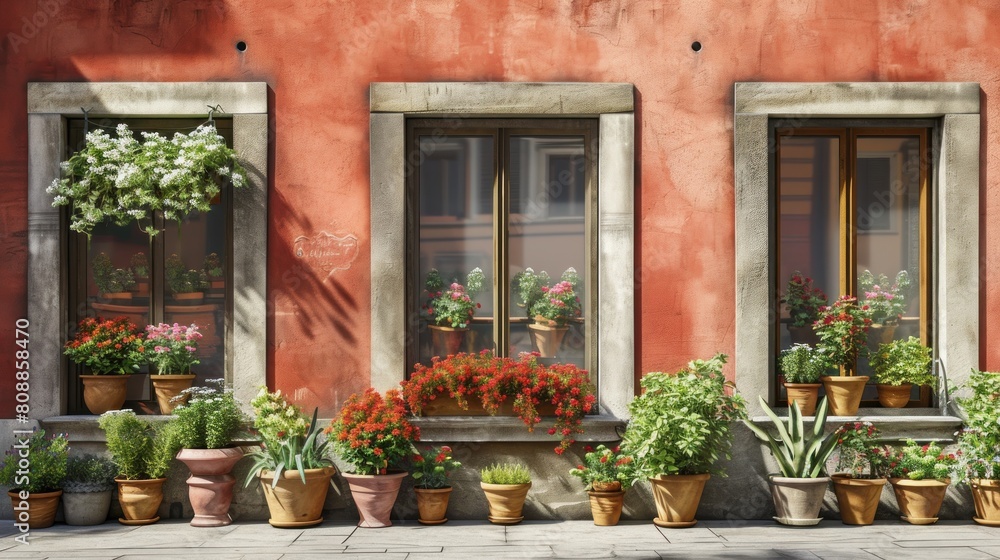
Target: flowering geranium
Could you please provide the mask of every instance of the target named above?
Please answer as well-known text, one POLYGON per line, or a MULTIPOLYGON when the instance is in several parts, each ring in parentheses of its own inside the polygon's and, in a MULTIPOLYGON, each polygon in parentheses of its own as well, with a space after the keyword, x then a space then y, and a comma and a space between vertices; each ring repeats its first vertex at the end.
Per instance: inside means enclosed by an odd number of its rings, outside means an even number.
POLYGON ((575 292, 573 284, 568 281, 561 281, 550 288, 542 287, 543 297, 532 307, 532 312, 536 318, 541 317, 553 325, 564 326, 567 322, 580 316, 581 312, 579 298, 575 292))
POLYGON ((160 323, 156 325, 146 325, 146 348, 149 362, 154 365, 160 374, 190 374, 191 366, 201 363, 196 357, 197 347, 203 335, 199 331, 197 325, 193 323, 188 326, 183 326, 176 323, 172 324, 160 323))
POLYGON ((530 432, 541 420, 537 406, 548 403, 555 407, 555 424, 547 431, 551 435, 560 435, 561 441, 555 452, 562 454, 574 441, 573 434, 582 432, 580 426, 583 416, 592 410, 596 401, 588 373, 570 364, 557 364, 547 367, 539 364, 534 354, 523 353, 518 359, 495 356, 489 349, 477 354, 460 353, 443 359, 434 357, 430 366, 417 364, 409 380, 402 382, 404 396, 412 412, 418 416, 427 404, 439 397, 455 399, 461 408, 468 409, 470 399, 478 400, 489 414, 496 415, 504 403, 511 403, 515 414, 524 421, 530 432))
POLYGON ((892 468, 896 468, 898 461, 889 445, 880 444, 880 431, 870 422, 847 422, 840 427, 837 432, 839 451, 837 470, 850 473, 853 478, 884 478, 892 468))
POLYGON ((842 366, 849 376, 854 367, 857 359, 867 349, 867 333, 871 323, 867 306, 858 307, 856 298, 844 294, 831 306, 821 306, 820 316, 813 326, 820 340, 820 345, 829 363, 835 366, 842 366))
POLYGON ((631 456, 620 453, 620 448, 609 449, 603 444, 594 449, 589 446, 585 447, 584 463, 570 470, 570 474, 579 478, 584 482, 587 490, 591 490, 595 482, 602 483, 620 482, 624 489, 634 483, 638 475, 635 469, 635 462, 631 456))
POLYGON ((439 326, 448 326, 454 328, 467 328, 474 315, 475 309, 482 306, 472 299, 483 290, 485 278, 482 270, 477 267, 468 274, 464 286, 456 281, 452 283, 446 288, 440 273, 435 269, 431 269, 428 273, 425 285, 428 302, 423 306, 422 310, 428 321, 439 326))
POLYGON ((145 348, 142 336, 135 325, 125 317, 106 320, 99 318, 86 318, 80 321, 76 336, 66 343, 64 352, 73 362, 86 367, 95 375, 114 374, 128 374, 138 371, 141 364, 145 362, 145 348))
POLYGON ((794 271, 787 284, 785 293, 781 300, 788 308, 791 325, 795 327, 801 327, 810 326, 819 316, 820 308, 827 305, 828 298, 822 289, 813 287, 813 278, 803 276, 800 272, 794 271))
POLYGON ((438 448, 430 448, 421 452, 413 453, 411 460, 411 473, 415 482, 415 487, 425 489, 437 489, 449 487, 448 480, 450 473, 460 467, 461 463, 451 457, 452 449, 448 446, 442 446, 438 448))
POLYGON ((908 439, 904 448, 897 453, 898 463, 890 472, 889 476, 895 478, 907 478, 914 480, 936 479, 941 480, 948 479, 954 466, 958 463, 959 457, 953 453, 944 453, 941 447, 936 443, 930 443, 922 445, 917 444, 914 440, 908 439))
POLYGON ((388 469, 398 467, 402 461, 409 457, 412 450, 412 442, 419 440, 419 428, 412 426, 406 418, 406 404, 396 389, 387 391, 384 398, 381 393, 370 387, 362 393, 350 396, 338 416, 325 431, 334 438, 334 446, 341 458, 355 467, 355 474, 366 475, 386 474, 388 469))
POLYGON ((910 284, 908 273, 904 270, 897 273, 895 280, 890 286, 887 275, 881 274, 876 277, 871 271, 866 269, 858 277, 859 286, 864 295, 863 304, 869 307, 871 321, 877 325, 896 325, 906 309, 906 297, 910 284))

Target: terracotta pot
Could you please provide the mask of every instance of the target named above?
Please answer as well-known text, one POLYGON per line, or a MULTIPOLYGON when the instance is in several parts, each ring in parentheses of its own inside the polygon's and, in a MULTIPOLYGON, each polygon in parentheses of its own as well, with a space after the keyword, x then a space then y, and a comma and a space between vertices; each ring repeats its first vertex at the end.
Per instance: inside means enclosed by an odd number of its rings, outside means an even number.
POLYGON ((522 512, 524 503, 528 492, 531 487, 531 483, 523 484, 491 484, 480 482, 489 505, 489 521, 496 524, 515 524, 523 520, 522 512))
POLYGON ((899 478, 890 479, 901 514, 901 519, 912 524, 923 525, 935 523, 951 479, 914 480, 899 478))
POLYGON ((618 524, 622 512, 624 491, 589 491, 588 493, 594 524, 598 526, 613 526, 618 524))
POLYGON ((360 475, 347 473, 343 474, 344 479, 348 482, 351 493, 360 515, 359 527, 373 528, 388 527, 392 525, 390 518, 401 484, 407 473, 403 472, 383 475, 360 475))
POLYGON ((859 408, 865 385, 870 377, 864 376, 825 376, 821 378, 828 397, 830 413, 833 416, 855 416, 859 408))
POLYGON ((260 480, 267 502, 270 514, 269 523, 275 527, 291 528, 317 525, 323 521, 322 511, 330 485, 330 479, 336 471, 332 466, 319 469, 305 469, 306 481, 303 485, 298 470, 286 470, 282 472, 275 489, 271 487, 274 476, 273 471, 261 471, 260 480))
POLYGON ((105 293, 101 294, 101 298, 107 302, 122 305, 128 305, 131 301, 133 296, 133 292, 115 292, 111 293, 105 293))
POLYGON ((172 414, 174 407, 187 402, 188 394, 177 402, 170 402, 183 391, 191 387, 196 376, 192 374, 157 374, 150 376, 161 414, 172 414))
POLYGON ((803 416, 811 416, 815 414, 819 389, 822 385, 818 383, 811 384, 807 383, 784 383, 786 390, 788 403, 791 407, 793 402, 798 403, 800 411, 803 416))
POLYGON ((145 525, 154 523, 159 520, 158 511, 163 499, 162 486, 167 478, 162 478, 142 480, 129 480, 116 478, 120 503, 125 517, 119 518, 119 522, 126 525, 145 525))
POLYGON ((900 385, 877 384, 878 398, 880 404, 886 408, 903 408, 909 403, 912 385, 908 383, 900 385))
POLYGON ((198 292, 180 293, 176 293, 172 296, 178 305, 201 305, 204 300, 204 292, 198 291, 198 292))
POLYGON ((893 340, 897 325, 871 325, 868 330, 867 343, 869 350, 874 353, 878 351, 879 345, 891 342, 893 340))
POLYGON ((245 455, 240 447, 217 449, 183 449, 175 456, 191 470, 191 476, 186 480, 189 487, 189 498, 194 514, 191 525, 197 527, 208 527, 225 526, 233 523, 228 511, 232 501, 235 478, 231 473, 233 466, 245 455))
POLYGON ((19 492, 8 491, 14 511, 14 523, 27 523, 30 529, 41 529, 53 526, 62 490, 52 492, 38 493, 31 493, 26 500, 21 500, 19 492))
POLYGON ((842 523, 850 525, 871 525, 874 520, 886 479, 882 478, 874 479, 856 479, 848 474, 834 474, 832 477, 841 515, 842 523))
POLYGON ((564 338, 569 329, 568 327, 562 327, 537 324, 528 324, 531 341, 534 347, 542 357, 548 358, 556 356, 562 344, 564 338))
POLYGON ((140 297, 149 297, 149 287, 150 285, 148 279, 138 279, 133 290, 135 296, 140 297))
POLYGON ((830 478, 826 477, 808 478, 797 478, 772 475, 769 478, 771 492, 776 511, 775 521, 785 525, 798 526, 816 525, 822 520, 819 515, 830 478))
POLYGON ((660 475, 649 479, 652 485, 653 494, 658 516, 653 521, 657 526, 671 528, 680 528, 692 526, 698 522, 694 518, 706 483, 710 475, 705 473, 690 475, 660 475))
POLYGON ((820 339, 811 325, 799 327, 787 324, 787 329, 789 333, 790 342, 793 344, 808 344, 813 347, 818 346, 820 339))
POLYGON ((429 325, 432 336, 432 344, 434 353, 439 356, 444 357, 448 355, 453 355, 459 352, 468 329, 466 328, 459 329, 450 327, 434 325, 429 325))
POLYGON ((976 516, 973 520, 978 523, 991 526, 1000 526, 1000 480, 980 479, 972 479, 970 482, 975 508, 976 516))
MULTIPOLYGON (((445 394, 439 396, 422 407, 421 416, 486 416, 490 415, 483 406, 478 396, 467 399, 468 409, 462 409, 454 399, 445 394)), ((543 402, 536 405, 536 411, 540 417, 555 416, 556 406, 549 402, 543 402)), ((513 404, 510 398, 499 406, 496 416, 514 416, 513 404)))
POLYGON ((421 524, 430 525, 442 524, 447 521, 446 514, 452 487, 435 489, 414 488, 417 500, 418 511, 419 515, 418 520, 421 524))
POLYGON ((95 492, 71 492, 64 489, 62 499, 66 524, 73 526, 90 526, 103 524, 107 520, 113 493, 111 489, 95 492))
POLYGON ((591 490, 595 492, 617 492, 622 490, 621 482, 617 481, 607 482, 598 481, 594 481, 591 485, 591 490))
POLYGON ((111 410, 120 410, 126 400, 128 375, 80 375, 84 390, 84 400, 85 404, 92 414, 99 415, 111 410))

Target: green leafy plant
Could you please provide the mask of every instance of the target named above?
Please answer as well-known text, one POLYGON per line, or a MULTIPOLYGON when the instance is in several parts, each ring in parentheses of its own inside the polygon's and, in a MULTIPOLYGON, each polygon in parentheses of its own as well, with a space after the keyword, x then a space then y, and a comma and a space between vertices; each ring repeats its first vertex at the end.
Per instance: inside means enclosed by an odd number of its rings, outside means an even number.
POLYGON ((799 271, 794 271, 788 281, 784 295, 780 301, 787 306, 792 327, 803 327, 810 326, 819 318, 820 308, 827 305, 828 298, 823 290, 813 287, 813 280, 802 275, 799 271))
POLYGON ((180 447, 180 440, 175 423, 171 421, 154 424, 139 417, 132 410, 109 411, 101 415, 97 423, 105 433, 109 452, 121 478, 129 480, 144 480, 162 478, 169 470, 170 462, 180 447))
POLYGON ((786 425, 767 404, 763 397, 759 397, 762 408, 772 421, 778 433, 777 439, 767 431, 747 420, 746 424, 758 438, 768 444, 773 455, 776 459, 782 476, 792 478, 817 478, 822 476, 826 463, 838 444, 838 432, 823 434, 828 411, 828 403, 825 397, 819 403, 811 429, 806 429, 797 403, 793 403, 789 410, 789 414, 786 425))
POLYGON ((623 488, 631 486, 637 479, 635 468, 635 463, 631 456, 621 453, 619 448, 609 449, 603 443, 595 449, 585 447, 584 463, 569 471, 571 475, 578 477, 585 483, 587 491, 593 488, 593 482, 620 482, 623 488))
POLYGON ((1000 420, 997 415, 1000 410, 1000 374, 986 371, 973 370, 963 388, 968 390, 971 394, 957 400, 966 418, 963 430, 958 434, 959 460, 952 473, 958 481, 965 481, 969 479, 1000 479, 1000 420))
POLYGON ((203 265, 203 269, 209 277, 220 278, 223 276, 224 272, 221 261, 217 253, 212 252, 206 256, 203 265))
POLYGON ((467 328, 477 308, 482 306, 473 299, 484 289, 485 277, 482 270, 477 267, 467 274, 465 285, 458 283, 456 278, 447 288, 440 274, 436 269, 429 270, 425 283, 425 291, 428 301, 422 308, 425 318, 434 325, 456 328, 467 328))
POLYGON ((814 329, 820 339, 820 346, 830 365, 843 367, 844 374, 852 376, 858 357, 867 353, 867 333, 872 322, 868 315, 869 312, 867 306, 858 307, 856 298, 844 294, 831 306, 820 307, 820 316, 814 325, 814 329))
POLYGON ((581 312, 581 305, 576 289, 579 283, 579 276, 574 268, 567 269, 562 275, 559 282, 552 286, 549 285, 550 278, 547 272, 534 273, 533 269, 529 267, 515 275, 512 280, 512 287, 522 301, 517 305, 526 309, 528 317, 540 318, 555 326, 563 326, 569 321, 578 317, 581 312))
POLYGON ((533 316, 531 311, 534 306, 542 297, 544 293, 541 288, 549 286, 550 281, 550 277, 546 271, 535 273, 533 269, 529 267, 523 271, 516 273, 511 280, 511 285, 513 290, 521 300, 517 305, 525 309, 528 316, 533 316))
POLYGON ((527 484, 531 482, 531 474, 527 467, 521 464, 511 463, 513 464, 494 464, 488 467, 481 469, 480 473, 481 477, 481 482, 489 484, 511 485, 522 484, 527 484))
POLYGON ((130 260, 130 266, 135 276, 139 278, 147 278, 149 275, 149 265, 147 257, 144 252, 138 252, 133 255, 130 260))
POLYGON ((905 446, 896 456, 898 464, 890 470, 889 476, 895 478, 907 478, 913 480, 927 480, 931 479, 942 480, 948 479, 953 469, 958 463, 958 457, 953 453, 944 453, 941 447, 937 443, 917 444, 913 439, 908 439, 905 446))
POLYGON ((209 385, 202 387, 191 387, 181 392, 177 399, 183 399, 183 394, 188 396, 187 403, 174 408, 181 447, 192 449, 216 449, 230 446, 243 429, 245 417, 238 405, 231 389, 225 388, 225 379, 212 379, 205 382, 209 385))
POLYGON ((114 479, 117 473, 117 467, 110 459, 90 454, 77 457, 69 457, 67 462, 66 477, 63 487, 65 492, 88 493, 100 492, 111 490, 114 486, 114 479))
POLYGON ((130 269, 123 269, 114 267, 109 256, 101 251, 92 261, 92 267, 94 282, 100 294, 118 293, 126 292, 135 285, 135 279, 133 273, 130 269))
POLYGON ((320 432, 317 424, 318 408, 314 410, 311 422, 307 420, 298 407, 288 402, 280 391, 270 393, 264 386, 251 402, 255 415, 254 426, 261 440, 261 447, 248 454, 252 461, 244 485, 248 485, 265 470, 273 472, 272 487, 276 487, 282 473, 286 470, 297 470, 303 484, 307 483, 304 470, 328 467, 333 464, 328 455, 328 441, 319 438, 320 432))
POLYGON ((858 422, 846 422, 836 431, 839 450, 837 465, 837 471, 849 473, 853 478, 866 478, 873 479, 886 477, 891 469, 896 466, 896 460, 891 447, 880 443, 880 433, 876 426, 870 422, 858 422))
POLYGON ((876 325, 896 325, 906 309, 906 298, 910 285, 908 272, 904 270, 897 273, 895 280, 891 285, 886 275, 881 274, 876 277, 871 271, 866 269, 859 275, 858 280, 859 287, 864 296, 862 304, 868 306, 872 323, 876 325))
POLYGON ((931 370, 931 349, 921 343, 919 339, 912 336, 905 340, 895 340, 880 345, 878 351, 869 357, 869 361, 874 372, 877 383, 897 386, 906 383, 917 385, 925 385, 936 386, 936 379, 931 370))
POLYGON ((140 365, 146 362, 144 341, 136 326, 124 317, 108 320, 87 317, 80 321, 76 335, 64 345, 64 353, 75 363, 89 368, 91 373, 97 375, 117 374, 119 375, 130 374, 139 370, 140 365))
POLYGON ((744 401, 734 390, 732 382, 727 382, 721 371, 727 356, 719 354, 709 360, 693 360, 687 367, 674 374, 656 372, 645 375, 640 383, 644 392, 629 404, 631 419, 623 437, 622 450, 634 458, 639 475, 650 477, 662 474, 690 474, 711 473, 724 476, 724 470, 716 464, 723 455, 728 458, 732 442, 731 423, 744 417, 744 401))
POLYGON ((805 344, 795 344, 790 348, 782 351, 779 358, 780 370, 786 383, 796 383, 809 384, 818 383, 820 378, 830 367, 826 360, 822 350, 805 344))
POLYGON ((201 270, 186 270, 181 258, 177 254, 172 254, 165 262, 167 284, 173 294, 200 292, 204 290, 209 286, 206 274, 201 270))
POLYGON ((388 390, 384 396, 370 386, 362 393, 352 394, 345 403, 337 419, 333 420, 326 432, 334 434, 334 448, 343 460, 354 466, 356 474, 365 475, 386 474, 388 469, 400 467, 402 461, 411 456, 412 442, 419 440, 419 429, 411 425, 407 419, 406 404, 398 390, 388 390))
POLYGON ((448 478, 451 473, 460 467, 461 463, 452 458, 452 449, 448 446, 428 448, 421 452, 416 452, 412 455, 410 472, 414 480, 415 487, 425 489, 437 489, 449 487, 448 478))
POLYGON ((0 467, 0 485, 9 487, 12 492, 25 490, 31 493, 53 492, 62 488, 67 474, 67 462, 69 442, 65 434, 46 436, 45 430, 37 430, 28 437, 15 436, 15 444, 8 450, 0 467))

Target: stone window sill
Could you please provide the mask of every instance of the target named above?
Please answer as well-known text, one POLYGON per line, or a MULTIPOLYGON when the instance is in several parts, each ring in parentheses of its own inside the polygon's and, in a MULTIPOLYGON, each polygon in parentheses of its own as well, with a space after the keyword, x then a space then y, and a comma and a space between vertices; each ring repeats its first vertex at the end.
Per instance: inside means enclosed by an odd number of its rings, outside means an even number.
MULTIPOLYGON (((884 440, 903 440, 910 438, 923 441, 932 440, 954 441, 954 434, 962 427, 962 419, 956 416, 944 414, 937 408, 916 408, 890 409, 875 407, 859 409, 857 416, 828 416, 826 423, 827 429, 834 429, 841 424, 852 421, 871 422, 877 426, 882 434, 884 440)), ((755 415, 750 420, 761 427, 771 425, 771 419, 765 415, 755 415)), ((782 420, 788 417, 788 408, 779 408, 774 410, 782 420)), ((806 417, 805 421, 809 423, 813 422, 813 417, 806 417)))

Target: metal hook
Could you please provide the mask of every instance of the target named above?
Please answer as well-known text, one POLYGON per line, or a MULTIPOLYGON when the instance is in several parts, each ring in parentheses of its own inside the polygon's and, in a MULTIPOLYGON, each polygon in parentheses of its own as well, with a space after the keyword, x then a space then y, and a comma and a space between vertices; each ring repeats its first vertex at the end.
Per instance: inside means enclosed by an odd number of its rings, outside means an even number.
POLYGON ((84 131, 85 137, 89 130, 89 114, 90 110, 82 108, 81 106, 81 111, 83 112, 85 120, 84 127, 84 131))
POLYGON ((224 112, 220 104, 216 104, 215 106, 209 105, 207 106, 209 110, 208 117, 208 123, 214 126, 214 120, 213 116, 214 112, 224 112))

